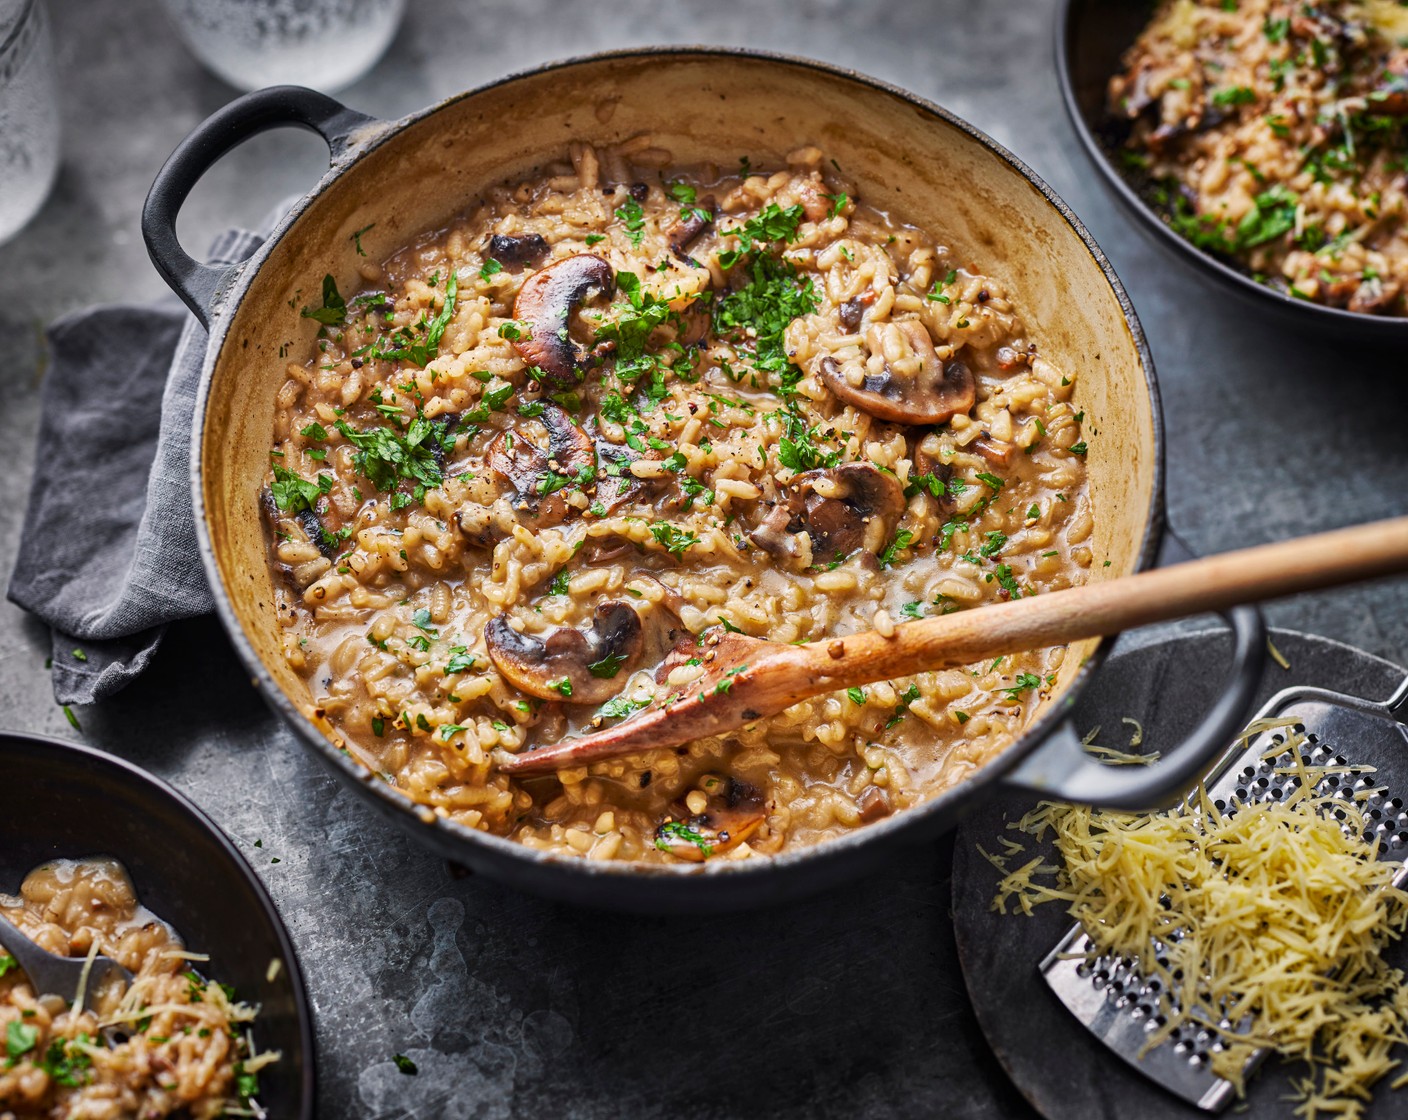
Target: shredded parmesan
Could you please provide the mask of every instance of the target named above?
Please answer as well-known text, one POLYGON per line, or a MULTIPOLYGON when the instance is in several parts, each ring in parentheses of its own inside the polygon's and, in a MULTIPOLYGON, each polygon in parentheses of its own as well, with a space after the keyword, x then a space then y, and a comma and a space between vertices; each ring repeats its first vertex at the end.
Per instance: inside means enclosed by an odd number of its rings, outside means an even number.
POLYGON ((72 1014, 75 1019, 82 1014, 89 981, 93 964, 98 954, 99 948, 99 940, 95 937, 90 946, 81 970, 77 987, 77 992, 72 1009, 72 1014))
MULTIPOLYGON (((1297 1117, 1360 1117, 1376 1083, 1402 1063, 1395 1048, 1408 1042, 1408 985, 1403 972, 1384 963, 1380 950, 1408 926, 1408 892, 1392 884, 1398 865, 1378 859, 1378 843, 1363 840, 1367 822, 1355 803, 1317 793, 1316 784, 1333 772, 1369 773, 1371 767, 1314 767, 1304 764, 1296 732, 1286 731, 1287 743, 1265 756, 1270 760, 1289 748, 1298 785, 1278 800, 1218 808, 1202 786, 1179 807, 1154 814, 1127 814, 1045 802, 1010 827, 1040 840, 1051 834, 1059 857, 1056 865, 1007 841, 1004 856, 981 852, 1002 874, 993 908, 1006 912, 1009 900, 1025 913, 1044 902, 1063 901, 1096 948, 1090 955, 1132 958, 1145 978, 1161 980, 1165 1024, 1149 1036, 1152 1048, 1189 1023, 1220 1034, 1225 1048, 1211 1052, 1212 1069, 1244 1092, 1243 1069, 1252 1052, 1266 1045, 1308 1067, 1297 1083, 1297 1117)), ((1254 723, 1245 737, 1293 723, 1278 720, 1254 723)))
POLYGON ((1289 661, 1274 644, 1269 636, 1267 638, 1267 649, 1269 654, 1275 663, 1283 670, 1289 670, 1291 667, 1289 661))
POLYGON ((160 958, 171 959, 178 959, 199 962, 208 962, 210 958, 209 954, 194 953, 181 949, 169 949, 158 954, 160 958))

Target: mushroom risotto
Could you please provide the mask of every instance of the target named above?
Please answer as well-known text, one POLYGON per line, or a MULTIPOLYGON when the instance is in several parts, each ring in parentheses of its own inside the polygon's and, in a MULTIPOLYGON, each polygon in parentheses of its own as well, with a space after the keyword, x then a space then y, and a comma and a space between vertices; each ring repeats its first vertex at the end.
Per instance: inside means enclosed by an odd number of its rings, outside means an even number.
POLYGON ((573 143, 564 160, 483 195, 446 229, 425 235, 379 264, 366 257, 355 294, 328 276, 302 314, 320 322, 313 359, 290 364, 277 403, 265 505, 287 658, 308 681, 316 711, 340 747, 434 814, 538 848, 599 859, 662 861, 747 858, 859 828, 962 780, 1031 724, 1065 652, 1060 647, 817 697, 725 737, 530 777, 505 774, 499 760, 616 722, 684 690, 703 670, 692 643, 711 626, 785 642, 810 642, 1082 583, 1092 562, 1082 415, 1070 402, 1079 371, 1048 362, 1003 284, 926 232, 866 204, 844 172, 815 147, 794 151, 781 168, 680 168, 645 136, 608 149, 573 143))
POLYGON ((1402 0, 1337 0, 1312 6, 1296 0, 1165 0, 1124 59, 1125 70, 1109 81, 1110 108, 1130 128, 1121 156, 1150 186, 1148 190, 1174 230, 1204 249, 1234 261, 1258 280, 1293 296, 1362 313, 1395 316, 1408 314, 1408 11, 1402 0))
POLYGON ((197 969, 205 958, 185 951, 172 929, 140 904, 126 869, 114 859, 58 860, 38 867, 25 878, 18 898, 0 894, 0 913, 46 952, 92 961, 100 954, 134 973, 129 984, 116 974, 93 986, 93 998, 68 1004, 63 996, 37 991, 14 957, 0 950, 0 1038, 5 1056, 0 1063, 0 1117, 80 1117, 86 1120, 149 1120, 176 1115, 198 1118, 264 1115, 257 1102, 258 1070, 279 1058, 277 1053, 256 1054, 249 1030, 257 1009, 237 1001, 231 988, 208 981, 197 969))

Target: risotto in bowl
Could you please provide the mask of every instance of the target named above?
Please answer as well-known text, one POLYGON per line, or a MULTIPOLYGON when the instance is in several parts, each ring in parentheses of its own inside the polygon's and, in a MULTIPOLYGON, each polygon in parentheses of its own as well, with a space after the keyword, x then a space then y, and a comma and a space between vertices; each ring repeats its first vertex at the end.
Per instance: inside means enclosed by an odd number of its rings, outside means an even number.
POLYGON ((1146 232, 1187 262, 1298 326, 1386 341, 1408 338, 1408 225, 1408 10, 1394 0, 1342 0, 1313 6, 1281 0, 1168 0, 1125 3, 1114 0, 1065 0, 1058 22, 1057 60, 1066 105, 1084 146, 1109 187, 1146 232))
POLYGON ((515 758, 622 721, 691 688, 710 627, 785 642, 815 642, 1129 573, 1148 564, 1162 534, 1157 397, 1141 334, 1114 275, 1069 212, 1013 158, 942 110, 872 81, 804 61, 711 50, 640 51, 561 64, 500 82, 393 125, 370 121, 308 90, 266 90, 232 106, 178 150, 152 192, 145 225, 157 264, 212 327, 194 460, 198 524, 222 615, 269 701, 373 804, 458 860, 528 888, 605 906, 706 908, 746 905, 808 891, 865 867, 890 839, 950 824, 960 803, 1059 731, 1068 702, 1101 653, 1096 641, 821 696, 723 737, 546 773, 512 774, 515 758), (256 131, 278 114, 322 130, 334 152, 334 168, 247 265, 222 275, 184 257, 165 221, 231 131, 256 131))

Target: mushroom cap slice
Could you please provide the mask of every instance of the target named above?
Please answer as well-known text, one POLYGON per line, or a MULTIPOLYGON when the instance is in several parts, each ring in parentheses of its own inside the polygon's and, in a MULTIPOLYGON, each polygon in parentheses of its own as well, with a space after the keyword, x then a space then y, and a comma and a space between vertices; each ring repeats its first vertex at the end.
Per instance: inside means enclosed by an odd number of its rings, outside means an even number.
POLYGON ((794 495, 788 499, 778 502, 748 535, 753 543, 778 559, 794 559, 798 554, 798 547, 794 538, 792 524, 799 514, 799 503, 794 495))
POLYGON ((685 260, 689 259, 686 251, 689 245, 701 235, 707 227, 713 224, 716 212, 715 199, 711 196, 705 196, 681 213, 686 215, 672 225, 667 232, 667 238, 673 252, 685 260))
POLYGON ((502 676, 522 691, 541 698, 577 704, 597 705, 619 693, 644 647, 643 629, 638 615, 631 605, 618 601, 604 601, 595 608, 592 627, 586 632, 570 627, 561 627, 540 638, 519 632, 510 625, 506 615, 498 615, 487 624, 484 631, 487 653, 502 676))
POLYGON ((850 462, 832 468, 807 472, 798 478, 798 488, 804 494, 805 526, 812 540, 814 558, 835 555, 847 555, 861 548, 877 553, 893 535, 893 528, 907 508, 903 489, 895 477, 866 462, 850 462))
POLYGON ((681 820, 668 820, 657 827, 654 839, 657 847, 678 858, 693 862, 703 862, 708 858, 736 848, 763 824, 766 818, 767 806, 759 791, 747 782, 722 775, 705 775, 705 787, 712 787, 706 809, 681 820))
POLYGON ((570 315, 593 290, 610 294, 614 289, 614 272, 607 260, 592 254, 578 254, 557 261, 529 277, 521 287, 515 301, 514 317, 529 325, 529 333, 511 343, 524 360, 542 370, 549 379, 562 386, 575 384, 584 374, 587 351, 571 339, 568 329, 570 315))
POLYGON ((515 271, 525 265, 536 265, 549 253, 550 247, 547 242, 540 234, 533 233, 519 236, 495 234, 490 237, 487 247, 487 255, 502 265, 515 271))
POLYGON ((918 363, 917 373, 909 374, 900 373, 888 362, 879 374, 865 373, 858 385, 852 383, 835 359, 829 356, 822 359, 818 367, 821 380, 837 398, 881 420, 913 425, 945 423, 955 415, 969 412, 976 402, 976 382, 968 365, 960 360, 944 363, 938 358, 927 329, 919 320, 906 320, 892 325, 907 341, 918 363))
POLYGON ((749 536, 752 542, 779 559, 795 559, 799 552, 793 535, 805 530, 811 538, 813 561, 848 555, 860 548, 876 554, 893 535, 893 530, 908 505, 898 480, 867 462, 849 462, 830 468, 811 470, 797 476, 791 495, 775 504, 749 536))
POLYGON ((486 462, 490 469, 510 483, 517 494, 517 505, 532 515, 540 525, 556 524, 568 513, 561 488, 548 493, 549 472, 574 480, 595 475, 596 453, 592 439, 557 405, 543 401, 539 419, 548 433, 548 447, 545 451, 523 435, 522 431, 508 430, 499 433, 487 449, 486 462))

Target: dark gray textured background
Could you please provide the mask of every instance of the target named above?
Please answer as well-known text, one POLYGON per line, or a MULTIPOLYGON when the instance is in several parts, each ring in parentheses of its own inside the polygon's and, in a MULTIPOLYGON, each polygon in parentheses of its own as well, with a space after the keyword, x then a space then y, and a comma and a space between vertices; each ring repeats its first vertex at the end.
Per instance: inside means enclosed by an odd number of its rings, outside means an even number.
MULTIPOLYGON (((551 906, 474 879, 453 880, 444 864, 394 834, 322 774, 260 705, 216 625, 202 621, 174 629, 150 676, 114 702, 79 712, 84 740, 136 760, 170 779, 216 817, 258 866, 298 942, 318 1014, 324 1117, 921 1116, 993 1118, 1031 1116, 988 1052, 969 1008, 950 933, 949 844, 910 850, 885 875, 779 913, 693 921, 622 918, 551 906), (399 1076, 388 1057, 399 1050, 420 1062, 419 1077, 399 1076)), ((381 66, 343 96, 358 109, 390 118, 513 69, 589 50, 661 42, 720 42, 809 54, 886 78, 942 103, 1017 151, 1071 203, 1109 254, 1141 313, 1160 369, 1167 418, 1170 519, 1199 551, 1216 551, 1405 511, 1406 356, 1294 338, 1232 306, 1151 249, 1103 196, 1061 111, 1051 55, 1051 0, 794 0, 788 3, 523 0, 412 0, 406 23, 381 66)), ((162 290, 137 233, 141 200, 160 162, 188 130, 234 95, 185 53, 150 0, 55 0, 66 157, 55 194, 32 226, 0 251, 0 448, 0 571, 9 572, 28 483, 43 363, 42 326, 57 315, 95 301, 153 298, 162 290)), ((313 183, 326 157, 316 137, 286 132, 255 139, 198 186, 180 223, 187 245, 201 246, 229 223, 254 224, 272 203, 313 183)), ((1401 663, 1408 659, 1408 581, 1290 601, 1269 611, 1274 623, 1332 636, 1401 663)), ((8 603, 0 605, 0 726, 76 736, 50 697, 45 635, 8 603)))

